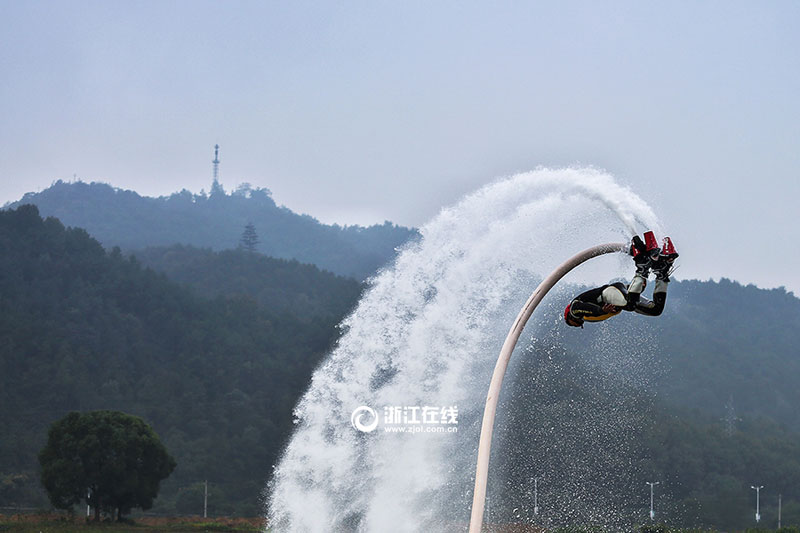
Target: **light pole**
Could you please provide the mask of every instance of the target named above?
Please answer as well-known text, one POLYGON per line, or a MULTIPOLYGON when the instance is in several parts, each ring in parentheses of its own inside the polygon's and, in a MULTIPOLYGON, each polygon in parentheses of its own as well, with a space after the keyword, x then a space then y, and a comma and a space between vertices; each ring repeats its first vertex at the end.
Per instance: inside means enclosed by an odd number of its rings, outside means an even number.
POLYGON ((534 479, 534 515, 538 516, 539 512, 538 503, 538 477, 537 477, 535 478, 534 479))
POLYGON ((778 529, 781 529, 781 502, 782 496, 783 495, 779 494, 778 499, 778 529))
POLYGON ((646 484, 650 485, 650 517, 651 521, 654 520, 655 515, 654 510, 654 486, 660 484, 660 482, 646 482, 646 484))
POLYGON ((760 490, 764 487, 762 486, 751 486, 751 489, 755 490, 756 492, 757 497, 755 519, 757 523, 760 522, 760 490))

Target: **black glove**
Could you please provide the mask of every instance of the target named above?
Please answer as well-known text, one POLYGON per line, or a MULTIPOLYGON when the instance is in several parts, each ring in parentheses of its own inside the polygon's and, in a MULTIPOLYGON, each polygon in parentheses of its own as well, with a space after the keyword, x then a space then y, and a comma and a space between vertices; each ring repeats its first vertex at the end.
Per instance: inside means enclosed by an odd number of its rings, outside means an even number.
POLYGON ((633 260, 640 256, 646 256, 646 245, 637 234, 632 239, 630 254, 635 256, 633 260), (634 250, 638 251, 638 255, 634 253, 634 250))
POLYGON ((633 237, 631 247, 631 255, 634 255, 633 260, 636 267, 636 273, 647 279, 651 266, 651 261, 646 249, 646 247, 644 243, 638 235, 633 237))

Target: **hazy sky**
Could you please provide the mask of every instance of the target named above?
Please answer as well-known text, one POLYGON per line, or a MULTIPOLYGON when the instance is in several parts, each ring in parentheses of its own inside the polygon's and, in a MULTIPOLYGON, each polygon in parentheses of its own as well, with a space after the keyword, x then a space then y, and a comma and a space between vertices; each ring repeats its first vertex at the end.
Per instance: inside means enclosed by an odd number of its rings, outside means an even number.
POLYGON ((419 226, 442 207, 495 178, 538 166, 591 165, 608 170, 653 205, 683 254, 680 277, 728 277, 766 287, 783 285, 800 294, 797 217, 800 169, 800 1, 632 2, 430 2, 44 1, 0 0, 0 205, 49 186, 56 179, 103 181, 150 196, 210 188, 213 144, 221 144, 221 182, 228 191, 243 181, 271 189, 278 203, 328 222, 368 224, 385 220, 419 226))

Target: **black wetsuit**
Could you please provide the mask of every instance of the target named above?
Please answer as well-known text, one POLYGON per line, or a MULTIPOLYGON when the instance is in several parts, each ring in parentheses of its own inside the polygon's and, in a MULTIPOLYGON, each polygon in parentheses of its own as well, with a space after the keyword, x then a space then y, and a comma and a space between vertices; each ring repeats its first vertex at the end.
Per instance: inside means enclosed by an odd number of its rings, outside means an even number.
POLYGON ((662 292, 657 284, 652 301, 635 294, 629 294, 624 284, 620 282, 600 286, 585 292, 576 297, 570 304, 569 312, 574 318, 590 321, 602 321, 618 314, 623 310, 631 311, 650 316, 659 316, 663 311, 666 300, 666 282, 662 292), (603 310, 603 306, 608 303, 603 296, 603 291, 609 287, 615 287, 624 295, 628 303, 623 307, 617 306, 615 312, 607 312, 603 310))

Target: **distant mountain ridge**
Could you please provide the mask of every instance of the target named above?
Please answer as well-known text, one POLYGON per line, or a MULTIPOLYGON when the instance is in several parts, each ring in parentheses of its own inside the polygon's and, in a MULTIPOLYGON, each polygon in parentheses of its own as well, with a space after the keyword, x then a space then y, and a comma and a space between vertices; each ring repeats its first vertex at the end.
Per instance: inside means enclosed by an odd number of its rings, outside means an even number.
POLYGON ((259 242, 256 251, 272 257, 298 260, 341 275, 364 279, 395 258, 396 248, 417 235, 416 230, 386 222, 368 227, 327 225, 307 215, 301 215, 275 203, 269 190, 243 185, 229 195, 219 187, 213 187, 210 194, 194 194, 186 190, 167 196, 155 198, 142 196, 133 191, 115 188, 105 183, 66 182, 59 180, 44 191, 26 194, 21 200, 5 205, 4 210, 26 204, 36 205, 43 217, 54 216, 67 226, 84 228, 107 248, 118 246, 127 252, 149 247, 182 244, 218 250, 237 248, 245 226, 250 222, 255 226, 259 242))

